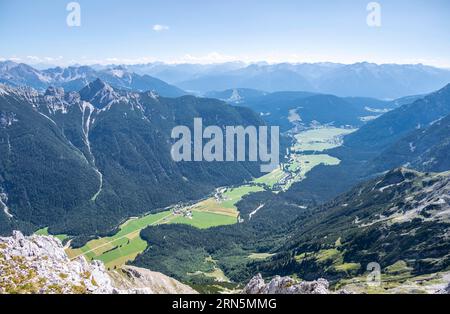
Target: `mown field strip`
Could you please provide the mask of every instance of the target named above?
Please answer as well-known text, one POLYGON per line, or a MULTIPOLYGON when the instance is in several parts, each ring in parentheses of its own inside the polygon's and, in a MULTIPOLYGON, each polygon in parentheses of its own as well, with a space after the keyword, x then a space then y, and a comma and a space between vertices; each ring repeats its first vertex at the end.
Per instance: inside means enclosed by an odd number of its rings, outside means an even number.
MULTIPOLYGON (((129 238, 130 235, 137 233, 138 233, 142 230, 139 229, 131 232, 113 240, 96 247, 82 253, 70 259, 73 260, 83 255, 85 255, 98 249, 111 244, 124 238, 129 238)), ((151 224, 148 225, 150 226, 154 225, 156 224, 172 215, 172 213, 170 213, 170 214, 156 221, 151 224)))

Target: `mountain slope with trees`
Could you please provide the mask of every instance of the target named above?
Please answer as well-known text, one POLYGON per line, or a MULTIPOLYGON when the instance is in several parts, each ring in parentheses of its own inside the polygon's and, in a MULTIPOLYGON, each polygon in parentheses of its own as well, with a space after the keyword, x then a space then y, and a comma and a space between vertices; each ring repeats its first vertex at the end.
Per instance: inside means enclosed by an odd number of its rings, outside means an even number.
POLYGON ((192 128, 194 117, 202 117, 204 126, 213 125, 264 125, 263 120, 249 109, 231 106, 221 101, 187 96, 179 98, 164 98, 152 92, 139 93, 118 90, 97 79, 79 93, 75 92, 65 93, 59 88, 49 88, 44 95, 27 88, 0 87, 0 183, 3 203, 9 208, 1 211, 1 233, 8 234, 14 227, 29 232, 47 226, 52 234, 89 235, 104 234, 113 230, 123 219, 153 211, 178 202, 197 200, 212 192, 216 187, 236 184, 260 175, 259 162, 174 162, 170 155, 172 142, 171 133, 173 126, 184 125, 192 128))

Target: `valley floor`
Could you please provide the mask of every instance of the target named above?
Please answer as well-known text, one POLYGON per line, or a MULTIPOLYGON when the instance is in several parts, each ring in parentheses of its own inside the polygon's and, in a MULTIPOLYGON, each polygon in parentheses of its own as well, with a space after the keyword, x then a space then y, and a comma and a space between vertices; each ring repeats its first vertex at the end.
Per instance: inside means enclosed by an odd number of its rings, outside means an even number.
MULTIPOLYGON (((108 269, 115 269, 133 260, 147 248, 147 244, 140 236, 140 231, 148 227, 163 224, 187 224, 197 228, 207 228, 244 222, 247 217, 240 217, 236 205, 243 197, 251 193, 267 190, 276 193, 283 190, 287 190, 293 183, 303 180, 309 171, 318 165, 336 165, 340 163, 339 159, 320 152, 341 145, 343 136, 355 130, 330 127, 325 127, 307 130, 296 135, 296 142, 290 150, 287 163, 283 164, 272 172, 240 186, 218 188, 213 195, 193 204, 179 204, 166 208, 160 212, 131 218, 119 227, 119 231, 113 236, 100 238, 90 241, 81 248, 67 248, 68 257, 75 258, 83 254, 88 260, 102 260, 108 269)), ((217 268, 210 274, 205 275, 214 277, 219 281, 228 281, 221 269, 217 268)), ((43 234, 48 234, 47 229, 41 229, 36 233, 43 234)), ((266 256, 255 255, 251 257, 256 259, 265 258, 266 256)), ((67 239, 67 235, 57 235, 61 240, 67 239)), ((258 214, 256 209, 253 214, 258 214)))

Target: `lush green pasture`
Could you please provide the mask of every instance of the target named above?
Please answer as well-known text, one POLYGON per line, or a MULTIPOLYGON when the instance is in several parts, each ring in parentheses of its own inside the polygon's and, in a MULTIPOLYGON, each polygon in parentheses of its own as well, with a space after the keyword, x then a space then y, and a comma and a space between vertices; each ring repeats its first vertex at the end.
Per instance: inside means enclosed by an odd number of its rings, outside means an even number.
POLYGON ((202 229, 204 229, 216 226, 227 225, 233 224, 237 222, 237 217, 232 217, 232 216, 213 213, 202 211, 192 211, 192 218, 181 216, 177 216, 171 219, 170 223, 177 223, 186 224, 202 229))
POLYGON ((248 258, 252 260, 261 260, 269 258, 275 254, 267 253, 253 253, 249 255, 248 258))
MULTIPOLYGON (((212 213, 229 216, 236 218, 238 217, 239 213, 237 209, 236 204, 238 202, 246 195, 250 193, 255 192, 264 191, 264 187, 252 184, 248 184, 233 188, 226 188, 221 194, 220 198, 211 197, 205 200, 199 202, 190 207, 193 211, 212 213)), ((233 221, 236 222, 236 219, 233 221)))
POLYGON ((147 247, 147 243, 140 238, 139 234, 141 230, 149 226, 169 221, 172 215, 171 211, 165 211, 155 214, 146 215, 140 218, 132 218, 120 226, 120 231, 112 237, 106 237, 97 239, 90 241, 84 246, 78 249, 67 249, 68 256, 72 258, 83 254, 87 259, 97 259, 103 261, 108 268, 121 265, 133 259, 147 247))
POLYGON ((264 184, 270 188, 273 188, 275 184, 276 184, 282 180, 287 174, 280 168, 278 168, 265 175, 255 179, 253 182, 257 184, 264 184))
POLYGON ((295 157, 293 163, 293 167, 296 167, 300 169, 299 175, 303 178, 305 177, 307 173, 317 166, 321 164, 326 165, 337 165, 341 162, 336 158, 329 155, 323 154, 319 154, 317 155, 300 155, 295 157))
POLYGON ((329 155, 323 154, 316 155, 295 155, 292 161, 289 165, 289 170, 291 171, 292 175, 291 179, 284 184, 283 189, 289 189, 292 184, 300 181, 305 179, 308 173, 315 167, 319 165, 326 165, 330 166, 339 164, 340 160, 336 158, 329 155))
POLYGON ((295 136, 297 142, 293 149, 293 150, 298 151, 321 151, 337 147, 341 145, 340 138, 345 135, 349 134, 355 131, 355 129, 347 129, 331 127, 327 127, 325 128, 320 128, 308 130, 300 133, 295 136))
POLYGON ((124 223, 120 228, 119 232, 113 236, 101 238, 90 241, 84 246, 78 249, 68 249, 66 253, 72 258, 83 255, 89 260, 95 259, 103 261, 108 269, 112 269, 135 259, 137 255, 144 251, 147 247, 147 243, 141 239, 139 235, 141 230, 149 226, 161 224, 170 224, 177 223, 188 224, 201 229, 208 228, 216 226, 233 224, 237 222, 237 216, 203 211, 193 210, 191 218, 180 215, 173 214, 172 211, 166 211, 155 214, 151 214, 138 218, 133 218, 124 223))
POLYGON ((228 189, 227 190, 224 194, 224 196, 225 200, 222 202, 222 206, 226 208, 231 208, 235 210, 237 210, 235 205, 238 202, 246 195, 255 192, 263 191, 264 189, 263 187, 255 185, 245 185, 236 188, 232 188, 228 189))

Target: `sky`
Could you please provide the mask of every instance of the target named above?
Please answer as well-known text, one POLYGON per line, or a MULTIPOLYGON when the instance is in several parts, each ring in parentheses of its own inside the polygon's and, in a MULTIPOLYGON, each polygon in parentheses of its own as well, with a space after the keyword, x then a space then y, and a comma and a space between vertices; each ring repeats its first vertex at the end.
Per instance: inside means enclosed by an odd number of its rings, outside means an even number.
POLYGON ((159 61, 170 63, 218 63, 238 60, 248 62, 266 61, 270 63, 285 62, 330 62, 351 63, 363 61, 379 63, 420 63, 450 68, 450 0, 378 0, 381 26, 369 26, 367 22, 369 0, 148 0, 79 0, 80 14, 80 26, 70 27, 67 23, 69 0, 0 0, 0 60, 8 59, 33 64, 67 65, 72 64, 129 64, 159 61))

